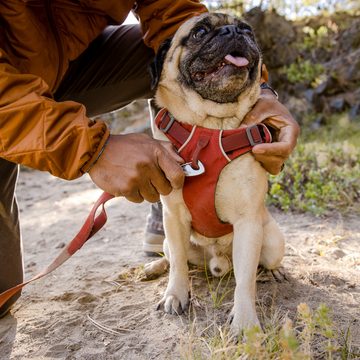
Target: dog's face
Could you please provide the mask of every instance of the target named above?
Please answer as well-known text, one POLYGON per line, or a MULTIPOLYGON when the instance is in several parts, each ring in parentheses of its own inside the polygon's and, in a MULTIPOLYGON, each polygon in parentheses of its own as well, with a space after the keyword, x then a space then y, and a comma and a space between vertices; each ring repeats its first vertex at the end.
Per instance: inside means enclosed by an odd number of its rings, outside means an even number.
POLYGON ((243 94, 247 97, 258 90, 261 72, 261 54, 250 26, 241 20, 228 15, 216 13, 208 13, 193 18, 183 24, 177 32, 171 42, 166 43, 160 48, 152 69, 154 85, 159 84, 158 92, 164 92, 159 97, 164 97, 168 88, 176 89, 176 95, 182 97, 194 92, 203 100, 209 100, 217 104, 239 103, 239 97, 243 94))
POLYGON ((260 52, 255 40, 251 27, 238 19, 220 14, 214 14, 204 17, 195 23, 189 34, 181 39, 181 44, 186 49, 181 56, 179 70, 179 78, 182 84, 194 90, 204 98, 220 103, 235 102, 243 90, 256 81, 258 67, 260 60, 260 52))

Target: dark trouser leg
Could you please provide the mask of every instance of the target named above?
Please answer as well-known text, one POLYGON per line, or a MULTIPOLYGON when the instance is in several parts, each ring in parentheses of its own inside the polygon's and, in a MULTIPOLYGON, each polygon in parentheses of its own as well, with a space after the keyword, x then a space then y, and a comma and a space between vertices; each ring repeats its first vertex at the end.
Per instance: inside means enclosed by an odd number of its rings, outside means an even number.
POLYGON ((97 39, 93 41, 85 52, 79 58, 72 62, 68 71, 55 94, 55 100, 72 100, 84 104, 87 109, 88 117, 112 111, 125 106, 134 100, 151 98, 153 94, 150 88, 151 81, 148 69, 154 55, 153 51, 144 45, 139 25, 123 25, 121 26, 109 26, 97 39))
MULTIPOLYGON (((9 162, 0 158, 0 293, 14 286, 23 281, 23 274, 22 251, 21 240, 19 226, 18 209, 15 194, 15 189, 18 173, 18 165, 9 162)), ((20 295, 20 291, 0 309, 0 317, 4 314, 20 295)))
MULTIPOLYGON (((164 252, 163 251, 164 232, 163 223, 163 216, 162 205, 160 201, 150 205, 150 212, 147 218, 145 233, 145 237, 143 243, 143 249, 148 255, 152 255, 164 252)), ((156 106, 153 99, 148 101, 149 108, 149 112, 152 120, 155 116, 160 109, 156 106)))

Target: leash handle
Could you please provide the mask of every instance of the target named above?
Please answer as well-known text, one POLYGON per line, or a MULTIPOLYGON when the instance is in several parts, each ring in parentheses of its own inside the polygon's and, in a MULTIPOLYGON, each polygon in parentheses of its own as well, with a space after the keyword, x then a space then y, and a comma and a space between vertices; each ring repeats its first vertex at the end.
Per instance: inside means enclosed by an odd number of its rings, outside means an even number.
POLYGON ((0 307, 2 307, 6 302, 26 285, 43 277, 55 270, 71 257, 74 253, 80 249, 84 244, 88 240, 104 226, 107 220, 107 215, 105 209, 105 203, 114 197, 113 195, 103 192, 94 205, 83 225, 78 233, 48 266, 39 273, 29 280, 15 286, 0 294, 0 307), (97 210, 101 207, 100 213, 96 216, 97 210))

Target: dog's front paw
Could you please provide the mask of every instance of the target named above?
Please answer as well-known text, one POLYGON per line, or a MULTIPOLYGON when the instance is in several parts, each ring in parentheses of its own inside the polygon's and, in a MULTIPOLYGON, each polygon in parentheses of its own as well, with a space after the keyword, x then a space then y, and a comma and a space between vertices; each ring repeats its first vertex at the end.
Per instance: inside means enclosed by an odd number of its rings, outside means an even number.
POLYGON ((175 315, 179 315, 185 312, 187 309, 189 305, 189 294, 187 293, 181 296, 172 294, 165 294, 161 301, 158 304, 156 310, 162 310, 167 313, 175 315))
POLYGON ((233 308, 230 314, 228 320, 229 325, 230 323, 230 328, 231 334, 234 338, 238 338, 239 336, 243 334, 244 330, 252 328, 256 326, 261 329, 261 326, 255 311, 237 311, 233 308))

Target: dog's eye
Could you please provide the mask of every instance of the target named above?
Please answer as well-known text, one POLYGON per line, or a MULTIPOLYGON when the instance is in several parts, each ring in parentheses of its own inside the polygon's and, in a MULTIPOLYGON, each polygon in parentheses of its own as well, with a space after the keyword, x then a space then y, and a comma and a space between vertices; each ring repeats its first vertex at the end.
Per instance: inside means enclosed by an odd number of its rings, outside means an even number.
POLYGON ((208 32, 208 30, 204 27, 199 27, 194 30, 192 35, 194 39, 199 39, 205 36, 208 32))

